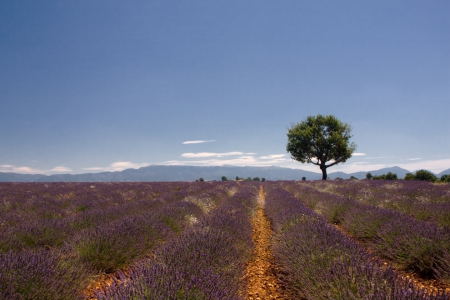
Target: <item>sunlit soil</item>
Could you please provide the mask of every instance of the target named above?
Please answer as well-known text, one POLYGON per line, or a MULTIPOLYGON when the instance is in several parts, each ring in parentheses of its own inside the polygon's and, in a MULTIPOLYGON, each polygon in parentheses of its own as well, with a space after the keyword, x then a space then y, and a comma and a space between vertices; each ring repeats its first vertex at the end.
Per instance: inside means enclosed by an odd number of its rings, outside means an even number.
POLYGON ((272 235, 272 231, 270 226, 270 222, 264 214, 264 204, 265 200, 262 188, 259 195, 257 212, 253 220, 253 239, 255 246, 254 258, 250 263, 247 268, 248 287, 246 299, 248 300, 271 299, 287 299, 282 292, 282 285, 276 275, 277 270, 273 263, 272 253, 270 247, 270 240, 272 235))

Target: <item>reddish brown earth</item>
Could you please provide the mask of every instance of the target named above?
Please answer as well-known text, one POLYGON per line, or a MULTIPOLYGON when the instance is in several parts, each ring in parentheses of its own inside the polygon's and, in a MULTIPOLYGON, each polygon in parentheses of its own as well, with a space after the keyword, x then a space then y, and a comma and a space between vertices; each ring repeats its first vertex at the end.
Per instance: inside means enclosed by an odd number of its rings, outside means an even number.
POLYGON ((277 268, 274 264, 270 246, 272 231, 269 220, 267 218, 264 213, 264 207, 265 199, 262 187, 261 188, 258 203, 257 213, 253 219, 253 240, 255 244, 254 257, 247 267, 246 277, 248 278, 247 294, 245 299, 249 300, 276 299, 291 299, 285 296, 283 285, 276 276, 277 268))
POLYGON ((114 281, 114 280, 118 280, 116 274, 115 275, 111 274, 103 274, 91 282, 88 286, 83 292, 83 293, 86 297, 87 300, 97 300, 97 299, 94 292, 97 290, 106 288, 110 286, 114 281))

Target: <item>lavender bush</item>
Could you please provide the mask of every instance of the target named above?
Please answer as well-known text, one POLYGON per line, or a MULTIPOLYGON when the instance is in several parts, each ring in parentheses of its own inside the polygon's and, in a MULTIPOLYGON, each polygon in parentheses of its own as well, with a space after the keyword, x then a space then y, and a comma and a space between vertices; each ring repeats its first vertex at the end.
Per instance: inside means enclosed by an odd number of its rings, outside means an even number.
POLYGON ((314 203, 314 210, 324 217, 330 222, 341 225, 350 234, 366 244, 381 257, 390 259, 405 270, 413 271, 425 278, 436 278, 448 283, 450 269, 443 257, 450 252, 450 232, 446 227, 442 228, 434 222, 420 221, 410 215, 387 209, 365 204, 351 198, 345 198, 334 194, 317 191, 301 183, 291 183, 284 186, 296 194, 303 203, 314 203), (338 211, 339 219, 334 218, 331 213, 338 211))
POLYGON ((80 184, 58 183, 56 184, 0 184, 0 194, 3 198, 0 217, 0 264, 1 268, 0 281, 0 299, 78 299, 89 281, 104 272, 114 272, 129 265, 138 259, 148 256, 154 248, 176 237, 208 213, 190 201, 184 201, 187 197, 206 196, 214 206, 220 207, 227 198, 229 190, 237 187, 232 184, 155 183, 80 184))
POLYGON ((382 263, 363 247, 342 233, 320 216, 305 206, 291 194, 284 190, 276 183, 265 183, 264 187, 266 191, 266 211, 275 229, 274 254, 277 262, 281 268, 283 276, 289 287, 299 298, 314 299, 450 299, 449 295, 442 291, 432 293, 415 285, 412 281, 402 278, 389 266, 382 263))
POLYGON ((250 219, 251 211, 255 209, 255 199, 258 192, 257 184, 251 183, 243 183, 243 187, 226 201, 222 206, 200 219, 199 222, 182 234, 179 239, 174 240, 155 250, 154 255, 151 259, 142 261, 136 264, 128 276, 123 275, 109 288, 97 292, 96 297, 101 300, 112 299, 241 299, 245 289, 245 281, 241 280, 245 270, 245 263, 249 258, 253 247, 251 238, 252 230, 250 219))

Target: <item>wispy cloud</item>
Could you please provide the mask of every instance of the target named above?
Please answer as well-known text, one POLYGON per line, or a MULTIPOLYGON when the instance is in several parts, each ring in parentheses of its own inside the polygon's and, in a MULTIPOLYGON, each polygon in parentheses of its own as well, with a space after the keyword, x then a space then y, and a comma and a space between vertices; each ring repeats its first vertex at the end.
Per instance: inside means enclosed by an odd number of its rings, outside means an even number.
POLYGON ((107 172, 122 171, 126 169, 136 169, 151 165, 148 163, 135 163, 127 161, 123 161, 119 162, 115 162, 110 165, 111 166, 105 167, 90 167, 82 168, 82 169, 87 171, 102 172, 107 172))
POLYGON ((435 173, 439 173, 450 168, 450 159, 428 160, 422 160, 422 158, 419 162, 418 160, 405 163, 398 164, 398 166, 404 168, 408 170, 414 171, 418 170, 423 169, 429 170, 435 173))
POLYGON ((196 140, 192 141, 187 141, 181 143, 183 144, 195 144, 204 143, 213 142, 216 140, 196 140))
POLYGON ((286 156, 286 154, 271 154, 273 155, 268 155, 259 157, 259 159, 271 159, 282 158, 286 156))
POLYGON ((0 168, 13 168, 16 166, 12 165, 0 165, 0 168))
POLYGON ((221 166, 225 165, 242 166, 262 166, 279 165, 283 163, 288 162, 288 159, 284 158, 285 155, 276 154, 263 156, 259 157, 255 157, 253 153, 245 153, 235 151, 237 152, 219 153, 196 153, 193 157, 192 154, 186 153, 181 157, 194 158, 209 158, 211 159, 195 160, 188 160, 184 161, 180 160, 175 160, 167 161, 160 164, 167 165, 187 165, 210 166, 221 166), (236 155, 239 157, 232 158, 220 159, 223 157, 236 155))
POLYGON ((407 159, 405 160, 412 161, 421 160, 421 158, 413 158, 409 159, 407 159))
POLYGON ((329 172, 340 171, 348 173, 356 172, 361 171, 369 171, 396 166, 397 166, 410 171, 413 172, 417 170, 424 169, 431 171, 435 173, 439 173, 445 170, 450 169, 450 159, 440 159, 438 160, 420 160, 410 161, 402 163, 395 163, 373 164, 361 164, 360 162, 356 162, 351 164, 340 164, 333 167, 329 169, 328 168, 329 172))
POLYGON ((182 157, 187 158, 197 158, 216 157, 234 156, 237 155, 243 155, 246 153, 235 151, 234 152, 218 153, 209 152, 191 153, 184 153, 180 156, 182 157))
POLYGON ((67 167, 61 166, 57 166, 59 167, 56 167, 50 170, 52 172, 58 172, 56 173, 65 172, 70 172, 73 170, 67 167))
POLYGON ((55 167, 49 170, 43 170, 24 166, 4 165, 0 165, 0 172, 7 172, 25 174, 45 174, 47 175, 57 173, 70 172, 73 170, 72 169, 62 166, 55 167))
POLYGON ((361 153, 355 152, 357 153, 353 153, 352 156, 364 156, 367 154, 363 153, 361 153))

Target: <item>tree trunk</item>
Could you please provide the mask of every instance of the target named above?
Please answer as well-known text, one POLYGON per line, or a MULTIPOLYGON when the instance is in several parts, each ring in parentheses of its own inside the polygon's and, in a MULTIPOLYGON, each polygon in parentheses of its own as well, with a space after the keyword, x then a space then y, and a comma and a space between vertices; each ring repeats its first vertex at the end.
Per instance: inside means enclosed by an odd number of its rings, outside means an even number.
POLYGON ((320 168, 322 171, 322 180, 327 180, 327 174, 326 167, 324 166, 320 166, 320 168))

